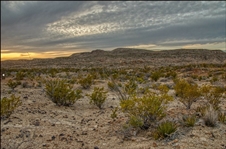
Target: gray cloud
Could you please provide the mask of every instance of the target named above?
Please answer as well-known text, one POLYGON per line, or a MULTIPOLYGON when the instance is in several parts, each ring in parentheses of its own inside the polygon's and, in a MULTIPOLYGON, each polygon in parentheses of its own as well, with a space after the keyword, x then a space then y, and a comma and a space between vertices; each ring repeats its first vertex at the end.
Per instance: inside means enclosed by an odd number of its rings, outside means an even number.
POLYGON ((45 52, 64 49, 69 51, 101 49, 112 49, 120 47, 132 46, 146 44, 153 44, 159 46, 182 46, 186 44, 200 44, 220 42, 225 42, 226 10, 226 6, 225 2, 205 2, 195 1, 197 2, 157 1, 152 2, 144 1, 125 1, 127 2, 112 1, 108 2, 104 1, 93 1, 88 2, 82 1, 74 1, 37 2, 3 1, 1 4, 1 33, 2 49, 7 50, 11 50, 11 52, 19 52, 23 53, 30 52, 45 52))

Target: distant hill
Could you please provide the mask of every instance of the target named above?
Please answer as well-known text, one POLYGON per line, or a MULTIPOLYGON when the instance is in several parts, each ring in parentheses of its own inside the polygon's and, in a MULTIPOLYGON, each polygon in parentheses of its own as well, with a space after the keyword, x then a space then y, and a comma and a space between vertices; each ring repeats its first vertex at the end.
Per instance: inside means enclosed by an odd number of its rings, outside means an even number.
POLYGON ((79 68, 102 67, 110 67, 114 68, 125 67, 143 67, 144 65, 152 67, 158 66, 177 65, 191 64, 204 63, 208 63, 221 64, 226 63, 226 53, 221 50, 194 49, 177 49, 173 50, 153 51, 144 49, 122 48, 118 48, 111 51, 105 51, 100 49, 94 50, 90 52, 76 53, 68 57, 63 57, 44 59, 23 60, 5 61, 1 62, 1 67, 19 68, 44 67, 44 68, 55 67, 70 67, 79 68))

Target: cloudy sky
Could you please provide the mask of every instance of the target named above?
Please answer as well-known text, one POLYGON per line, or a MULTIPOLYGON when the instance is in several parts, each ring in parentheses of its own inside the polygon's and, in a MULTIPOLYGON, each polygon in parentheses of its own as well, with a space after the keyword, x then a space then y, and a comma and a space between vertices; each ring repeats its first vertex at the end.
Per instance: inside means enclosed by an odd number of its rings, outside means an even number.
POLYGON ((1 60, 12 59, 23 59, 36 58, 54 57, 63 56, 68 56, 74 53, 90 51, 97 49, 112 50, 119 47, 140 48, 155 50, 163 50, 183 48, 202 48, 226 50, 226 1, 220 1, 205 2, 199 1, 190 2, 164 1, 111 1, 107 2, 97 1, 54 1, 56 2, 48 1, 31 2, 15 1, 1 1, 1 60))

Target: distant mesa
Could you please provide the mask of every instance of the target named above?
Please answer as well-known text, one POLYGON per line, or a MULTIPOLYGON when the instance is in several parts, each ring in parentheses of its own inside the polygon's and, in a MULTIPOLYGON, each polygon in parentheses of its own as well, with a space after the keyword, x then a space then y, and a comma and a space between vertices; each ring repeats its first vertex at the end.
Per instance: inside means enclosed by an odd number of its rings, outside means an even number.
POLYGON ((106 51, 99 49, 94 50, 90 52, 75 53, 68 57, 49 58, 37 59, 30 60, 28 64, 28 60, 1 61, 2 68, 6 67, 17 68, 23 68, 27 66, 32 67, 73 67, 77 68, 104 67, 124 68, 129 67, 143 67, 144 64, 148 66, 155 67, 162 66, 175 65, 179 65, 205 63, 223 64, 226 63, 226 52, 222 50, 195 49, 186 49, 164 50, 155 51, 143 49, 129 48, 117 48, 111 51, 106 51))

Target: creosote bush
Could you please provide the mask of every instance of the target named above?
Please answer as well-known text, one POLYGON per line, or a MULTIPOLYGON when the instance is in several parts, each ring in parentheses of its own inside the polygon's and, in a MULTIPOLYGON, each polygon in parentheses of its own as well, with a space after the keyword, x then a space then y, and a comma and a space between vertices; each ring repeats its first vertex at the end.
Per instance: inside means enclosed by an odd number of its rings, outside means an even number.
POLYGON ((55 103, 59 106, 63 105, 64 106, 69 106, 74 104, 78 99, 82 97, 81 92, 82 94, 82 91, 78 89, 75 91, 72 89, 72 85, 66 83, 67 81, 65 80, 56 79, 52 80, 49 80, 45 81, 45 88, 46 93, 54 103, 55 103))
POLYGON ((105 101, 107 97, 106 95, 107 93, 108 92, 104 91, 104 88, 94 87, 94 90, 92 94, 87 94, 87 95, 90 99, 90 104, 94 104, 95 105, 100 109, 102 109, 102 106, 105 101))
POLYGON ((88 74, 90 75, 87 75, 87 77, 82 78, 77 82, 85 89, 86 89, 90 88, 93 83, 93 79, 92 75, 88 74))
POLYGON ((113 82, 109 81, 108 83, 108 87, 111 91, 115 91, 117 87, 113 82))
POLYGON ((189 83, 185 80, 180 80, 176 79, 175 82, 175 87, 174 87, 176 95, 177 96, 179 97, 179 101, 185 105, 187 109, 190 109, 192 105, 201 95, 197 84, 191 84, 189 83))
POLYGON ((17 81, 13 81, 11 78, 7 83, 7 84, 13 91, 18 85, 22 84, 21 83, 17 81))
POLYGON ((21 103, 20 97, 16 97, 13 93, 10 98, 5 97, 2 99, 1 100, 1 117, 2 119, 7 118, 11 115, 16 108, 22 104, 22 101, 21 103))
POLYGON ((133 96, 126 100, 121 100, 120 103, 121 108, 124 113, 128 114, 130 120, 132 117, 132 119, 136 118, 137 120, 141 121, 143 125, 139 127, 142 129, 148 129, 151 125, 157 121, 162 119, 165 115, 165 104, 172 98, 169 98, 164 95, 158 95, 154 93, 151 92, 141 97, 133 96))
POLYGON ((201 93, 208 102, 208 103, 212 105, 214 109, 219 111, 220 109, 221 98, 223 97, 223 92, 224 94, 225 90, 223 87, 215 87, 208 85, 203 85, 201 88, 201 93))
POLYGON ((156 71, 151 74, 151 79, 155 81, 155 82, 158 81, 158 80, 162 75, 160 71, 156 71))

